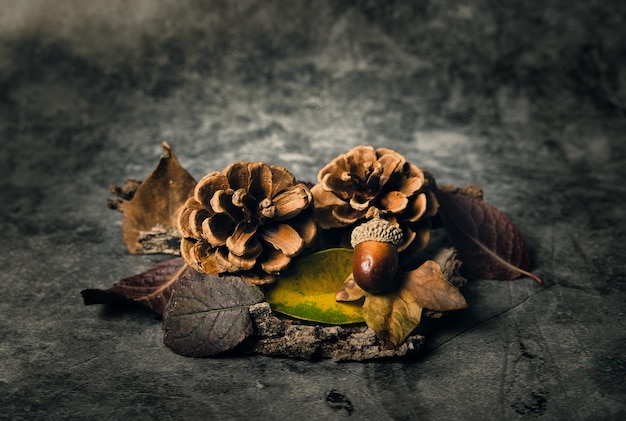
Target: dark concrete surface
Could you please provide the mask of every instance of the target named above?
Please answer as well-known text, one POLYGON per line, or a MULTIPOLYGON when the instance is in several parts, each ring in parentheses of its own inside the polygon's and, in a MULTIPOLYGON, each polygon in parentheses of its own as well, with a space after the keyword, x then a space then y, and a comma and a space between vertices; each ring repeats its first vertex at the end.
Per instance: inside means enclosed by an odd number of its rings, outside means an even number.
POLYGON ((626 416, 626 336, 625 327, 626 85, 625 2, 616 1, 364 1, 108 1, 5 1, 0 4, 0 419, 344 419, 351 414, 324 401, 332 389, 351 402, 353 419, 392 420, 509 420, 531 418, 546 420, 618 420, 626 416), (163 139, 171 144, 182 163, 197 178, 241 158, 285 165, 300 178, 313 180, 323 163, 358 144, 392 147, 445 183, 482 185, 487 199, 510 216, 523 233, 535 259, 535 272, 545 280, 545 287, 526 279, 510 282, 475 280, 464 291, 470 307, 419 328, 427 337, 427 350, 417 359, 363 363, 312 362, 256 356, 193 360, 176 355, 163 346, 160 322, 146 311, 82 305, 80 289, 106 286, 146 269, 163 257, 128 255, 120 239, 121 216, 105 207, 109 185, 146 176, 156 163, 163 139))

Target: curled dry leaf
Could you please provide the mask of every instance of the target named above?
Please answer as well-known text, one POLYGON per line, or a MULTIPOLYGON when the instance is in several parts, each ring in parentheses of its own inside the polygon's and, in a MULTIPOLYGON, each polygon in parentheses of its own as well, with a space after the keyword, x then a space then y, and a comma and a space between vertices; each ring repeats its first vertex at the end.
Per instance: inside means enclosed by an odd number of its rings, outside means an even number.
POLYGON ((163 244, 162 248, 157 247, 148 249, 142 245, 142 239, 153 237, 168 239, 179 237, 176 227, 178 210, 192 193, 196 183, 192 176, 181 166, 173 151, 167 143, 162 143, 163 151, 158 165, 152 172, 137 188, 130 201, 124 203, 120 207, 123 213, 122 232, 122 239, 131 254, 159 253, 165 252, 178 253, 178 245, 163 244))
POLYGON ((446 229, 454 245, 457 249, 466 269, 476 276, 487 279, 513 280, 525 274, 541 284, 540 278, 529 272, 531 264, 530 258, 519 231, 506 215, 489 203, 473 195, 465 194, 458 189, 452 192, 441 189, 435 188, 434 192, 440 205, 439 213, 446 229))
POLYGON ((399 346, 420 323, 423 309, 439 311, 449 311, 465 308, 467 304, 464 298, 457 288, 444 279, 439 264, 430 259, 415 270, 401 274, 400 286, 397 290, 384 294, 370 294, 361 289, 356 283, 351 274, 335 295, 338 301, 353 301, 365 297, 362 310, 364 319, 367 324, 385 344, 386 348, 393 348, 399 346))
POLYGON ((128 301, 134 302, 145 306, 159 314, 163 313, 170 298, 172 287, 180 278, 192 271, 182 258, 173 258, 161 262, 152 268, 139 274, 118 281, 110 288, 105 290, 99 289, 88 289, 81 291, 85 305, 100 304, 107 304, 128 301))
POLYGON ((209 357, 233 349, 255 331, 248 311, 250 306, 262 302, 264 297, 259 287, 234 276, 226 276, 210 275, 196 272, 181 279, 173 290, 171 299, 164 314, 164 344, 178 354, 191 357, 209 357))

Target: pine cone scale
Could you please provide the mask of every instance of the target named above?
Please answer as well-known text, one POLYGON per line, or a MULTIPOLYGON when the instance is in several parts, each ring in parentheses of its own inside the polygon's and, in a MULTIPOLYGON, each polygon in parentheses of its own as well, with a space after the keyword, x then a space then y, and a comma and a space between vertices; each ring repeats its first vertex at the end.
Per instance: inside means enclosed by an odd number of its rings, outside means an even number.
POLYGON ((281 221, 294 218, 297 215, 312 204, 313 199, 309 189, 303 185, 299 185, 283 191, 274 198, 273 203, 276 208, 276 213, 275 217, 276 221, 281 221))
POLYGON ((257 230, 257 226, 247 222, 240 222, 235 228, 233 234, 228 237, 225 244, 230 253, 240 257, 252 252, 246 250, 257 248, 258 241, 255 238, 257 230))
POLYGON ((226 179, 220 172, 212 172, 203 177, 196 186, 194 193, 194 199, 198 202, 197 206, 200 206, 205 209, 211 209, 209 201, 211 200, 216 191, 228 188, 228 184, 226 179))
POLYGON ((296 255, 301 251, 305 244, 303 240, 295 229, 286 224, 277 224, 263 229, 261 233, 263 240, 272 245, 276 249, 281 251, 286 257, 292 257, 296 255))
POLYGON ((250 180, 249 193, 255 198, 257 202, 261 202, 263 200, 272 196, 272 185, 273 187, 272 173, 271 169, 259 162, 250 166, 250 180))

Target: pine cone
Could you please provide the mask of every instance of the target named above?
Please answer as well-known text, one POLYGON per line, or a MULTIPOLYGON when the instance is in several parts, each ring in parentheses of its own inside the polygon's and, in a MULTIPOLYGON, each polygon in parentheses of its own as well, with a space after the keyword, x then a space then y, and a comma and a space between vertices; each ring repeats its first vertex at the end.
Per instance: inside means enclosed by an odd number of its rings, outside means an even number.
POLYGON ((405 157, 395 151, 384 148, 375 149, 369 146, 359 146, 336 158, 318 172, 318 183, 311 189, 314 199, 316 219, 321 227, 325 229, 344 227, 350 228, 364 220, 379 216, 392 222, 403 231, 404 242, 398 247, 398 251, 406 251, 410 245, 412 250, 423 248, 430 238, 428 217, 436 214, 438 205, 433 193, 429 191, 429 183, 423 172, 415 165, 406 161, 405 157))
POLYGON ((255 283, 267 283, 273 281, 275 275, 286 267, 294 257, 313 242, 316 234, 316 226, 310 206, 313 200, 311 192, 305 184, 296 182, 295 177, 283 167, 269 165, 262 162, 238 162, 230 165, 221 172, 212 172, 199 180, 192 197, 187 200, 179 213, 179 228, 182 237, 181 254, 191 266, 202 272, 213 274, 226 272, 233 273, 238 272, 255 283))

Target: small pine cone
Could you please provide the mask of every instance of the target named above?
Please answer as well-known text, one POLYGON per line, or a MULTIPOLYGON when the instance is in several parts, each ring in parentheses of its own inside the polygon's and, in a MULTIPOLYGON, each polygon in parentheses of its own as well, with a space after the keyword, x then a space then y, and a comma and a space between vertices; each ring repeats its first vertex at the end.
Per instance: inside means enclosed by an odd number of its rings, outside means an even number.
POLYGON ((429 180, 417 166, 406 161, 405 157, 395 151, 384 148, 375 149, 370 146, 358 146, 336 158, 318 172, 318 183, 310 189, 314 197, 316 219, 321 227, 325 229, 345 227, 350 229, 365 220, 377 217, 382 217, 400 228, 403 233, 403 243, 397 248, 400 252, 405 251, 410 247, 413 251, 424 247, 429 240, 430 217, 436 214, 438 207, 434 194, 430 191, 429 180))
POLYGON ((256 283, 265 283, 273 281, 275 275, 286 267, 294 257, 313 242, 316 234, 316 226, 311 209, 313 198, 308 186, 296 181, 294 176, 285 168, 260 162, 255 163, 242 161, 230 165, 221 172, 212 172, 199 180, 192 197, 187 200, 179 213, 179 228, 182 237, 181 254, 191 266, 204 273, 239 273, 256 283))

